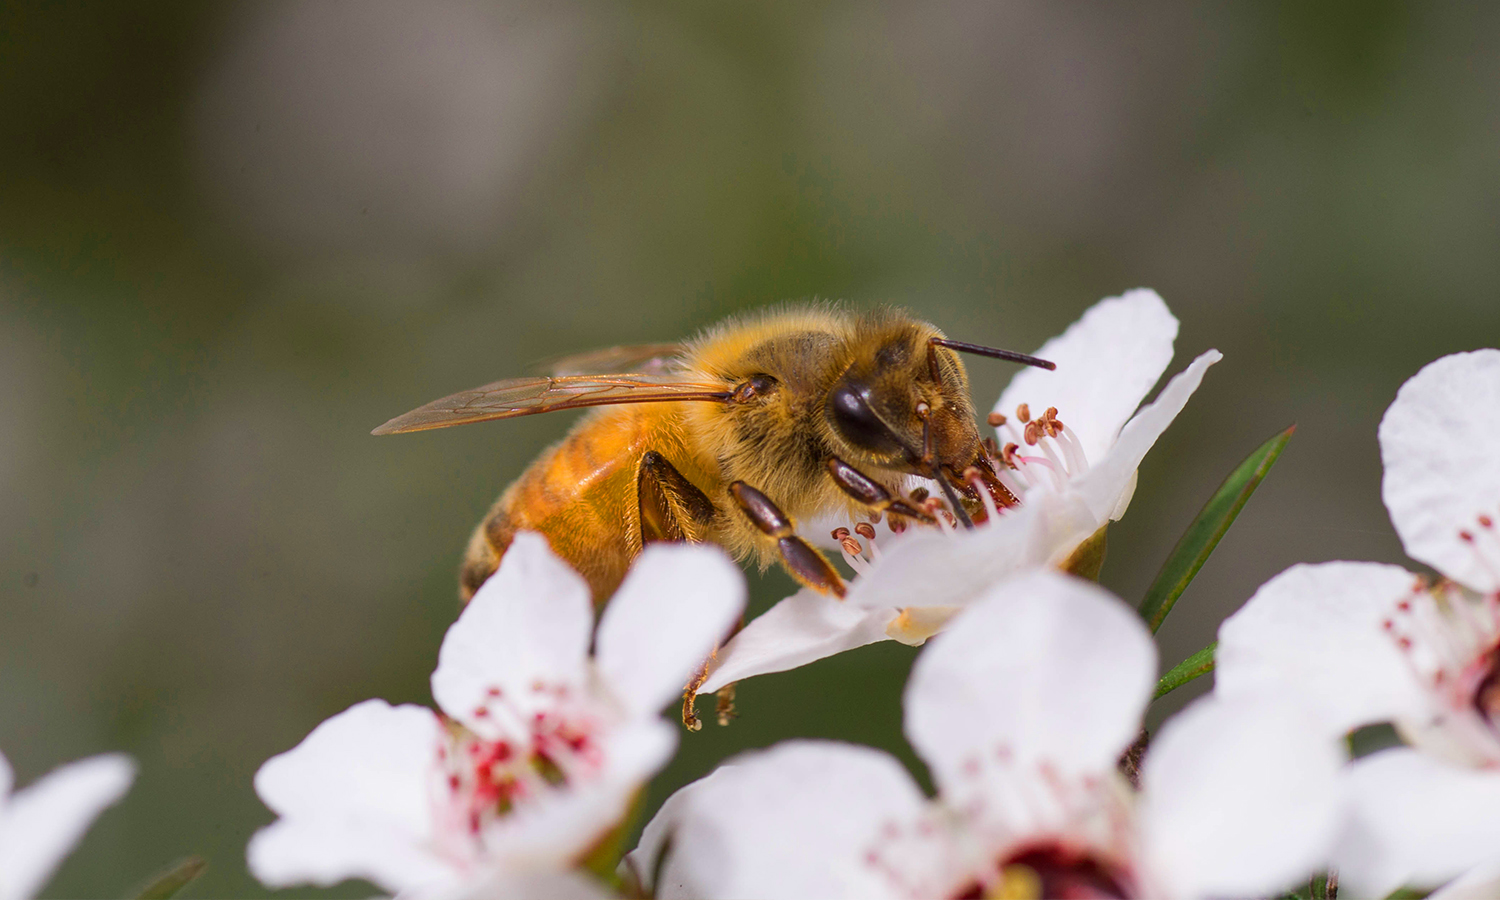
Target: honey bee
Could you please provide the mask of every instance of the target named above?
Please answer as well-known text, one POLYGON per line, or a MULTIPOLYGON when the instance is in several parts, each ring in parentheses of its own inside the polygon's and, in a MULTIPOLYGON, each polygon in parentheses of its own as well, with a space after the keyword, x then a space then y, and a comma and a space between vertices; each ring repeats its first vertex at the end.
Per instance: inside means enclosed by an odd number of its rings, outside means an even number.
POLYGON ((976 425, 961 351, 1048 368, 1054 364, 1026 355, 949 340, 937 328, 897 309, 861 313, 815 305, 727 320, 685 343, 616 348, 563 359, 543 376, 500 381, 434 401, 375 428, 376 435, 410 432, 558 410, 598 406, 506 489, 472 535, 460 570, 460 594, 465 603, 495 570, 518 529, 537 531, 587 580, 597 606, 612 594, 645 544, 657 541, 711 542, 764 568, 779 563, 801 584, 842 597, 846 584, 821 552, 797 533, 797 523, 834 515, 932 522, 936 509, 899 493, 912 475, 934 480, 948 501, 945 511, 967 526, 983 515, 982 490, 1002 509, 1018 502, 1000 481, 976 425))

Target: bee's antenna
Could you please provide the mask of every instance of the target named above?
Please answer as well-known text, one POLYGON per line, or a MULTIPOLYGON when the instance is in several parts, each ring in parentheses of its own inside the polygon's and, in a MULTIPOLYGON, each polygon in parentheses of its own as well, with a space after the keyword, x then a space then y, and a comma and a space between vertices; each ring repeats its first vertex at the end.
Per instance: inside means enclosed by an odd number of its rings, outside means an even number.
POLYGON ((941 346, 960 352, 976 354, 1002 360, 1020 363, 1049 370, 1055 370, 1055 363, 1032 356, 1016 352, 942 338, 934 337, 929 339, 930 344, 941 346))

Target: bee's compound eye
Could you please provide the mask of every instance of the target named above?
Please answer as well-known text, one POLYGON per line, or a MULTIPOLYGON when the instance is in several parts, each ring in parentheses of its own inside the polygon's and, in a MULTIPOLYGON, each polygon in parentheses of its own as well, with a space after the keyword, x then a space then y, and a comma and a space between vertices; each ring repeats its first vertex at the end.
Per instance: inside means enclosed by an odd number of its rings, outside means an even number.
POLYGON ((735 402, 745 402, 769 395, 776 387, 778 382, 774 377, 764 374, 755 374, 737 386, 733 391, 732 398, 735 402))
POLYGON ((900 453, 905 449, 899 440, 876 414, 859 390, 847 382, 836 387, 829 395, 828 406, 834 427, 844 439, 854 446, 873 453, 882 454, 900 453))

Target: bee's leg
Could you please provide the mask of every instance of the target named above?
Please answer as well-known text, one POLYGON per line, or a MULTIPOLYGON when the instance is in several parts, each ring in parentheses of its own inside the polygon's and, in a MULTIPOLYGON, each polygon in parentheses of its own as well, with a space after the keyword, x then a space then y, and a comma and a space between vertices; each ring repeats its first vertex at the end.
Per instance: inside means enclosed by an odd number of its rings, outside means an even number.
MULTIPOLYGON (((683 475, 658 451, 648 451, 643 455, 637 476, 637 495, 642 546, 650 543, 666 541, 677 542, 698 540, 703 537, 715 513, 715 508, 707 495, 683 475)), ((703 724, 696 714, 696 697, 698 689, 707 678, 708 668, 717 653, 717 647, 685 687, 681 715, 684 726, 693 731, 701 730, 703 724)))
POLYGON ((715 513, 715 508, 706 494, 684 476, 658 451, 648 451, 643 455, 637 476, 638 502, 642 545, 658 541, 689 541, 701 539, 715 513))
POLYGON ((681 712, 681 720, 685 728, 691 731, 699 731, 703 727, 701 719, 696 715, 696 702, 698 691, 707 679, 709 670, 717 655, 719 649, 717 645, 708 658, 697 670, 684 688, 681 712))
MULTIPOLYGON (((702 686, 706 681, 720 649, 729 643, 744 627, 744 618, 742 614, 726 635, 718 641, 707 659, 697 670, 684 688, 682 712, 682 721, 685 727, 692 731, 702 730, 702 721, 696 716, 696 698, 702 686)), ((734 704, 735 683, 730 683, 720 688, 716 693, 716 716, 719 726, 727 726, 736 715, 734 704)))
POLYGON ((716 713, 717 721, 720 726, 727 726, 731 720, 737 716, 735 701, 737 682, 732 682, 720 688, 716 693, 716 713))
POLYGON ((877 512, 889 512, 912 518, 930 524, 935 523, 932 515, 911 505, 902 499, 893 496, 885 487, 847 463, 835 457, 830 457, 827 466, 837 486, 852 498, 877 512))
POLYGON ((797 580, 824 593, 831 593, 842 599, 845 594, 845 587, 842 579, 821 553, 795 534, 791 520, 764 494, 742 481, 735 481, 729 487, 729 491, 740 508, 758 530, 768 537, 774 539, 784 565, 797 580))

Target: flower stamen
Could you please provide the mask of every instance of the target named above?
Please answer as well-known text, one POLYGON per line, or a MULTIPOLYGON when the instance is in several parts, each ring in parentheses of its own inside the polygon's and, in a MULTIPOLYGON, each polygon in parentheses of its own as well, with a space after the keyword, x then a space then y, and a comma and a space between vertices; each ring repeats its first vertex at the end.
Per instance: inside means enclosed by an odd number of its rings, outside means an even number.
POLYGON ((1500 618, 1496 617, 1497 595, 1474 595, 1453 582, 1443 581, 1430 585, 1419 579, 1409 596, 1397 602, 1394 612, 1381 626, 1391 636, 1417 682, 1432 691, 1437 707, 1433 721, 1442 721, 1446 749, 1489 765, 1500 765, 1500 671, 1500 618))
POLYGON ((1018 496, 1027 488, 1046 482, 1059 491, 1064 489, 1068 480, 1088 471, 1089 463, 1076 434, 1059 419, 1057 407, 1049 407, 1037 418, 1031 418, 1029 405, 1021 404, 1015 412, 1021 427, 1001 414, 992 414, 988 421, 1010 439, 994 455, 1002 464, 998 474, 1011 474, 1013 478, 1001 481, 1018 496), (1038 448, 1039 455, 1019 453, 1023 446, 1038 448), (1021 482, 1019 490, 1011 485, 1017 480, 1021 482), (1041 468, 1028 471, 1033 464, 1041 468), (1043 476, 1039 470, 1047 470, 1043 476))
POLYGON ((1477 532, 1466 529, 1459 530, 1459 540, 1469 547, 1479 567, 1497 583, 1500 583, 1500 535, 1496 531, 1495 520, 1487 514, 1479 514, 1476 518, 1477 532))

